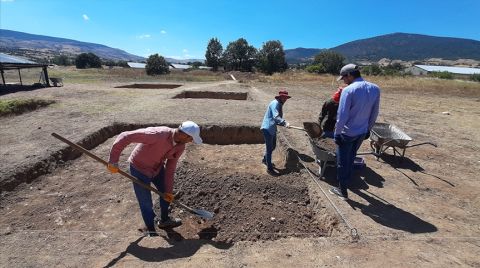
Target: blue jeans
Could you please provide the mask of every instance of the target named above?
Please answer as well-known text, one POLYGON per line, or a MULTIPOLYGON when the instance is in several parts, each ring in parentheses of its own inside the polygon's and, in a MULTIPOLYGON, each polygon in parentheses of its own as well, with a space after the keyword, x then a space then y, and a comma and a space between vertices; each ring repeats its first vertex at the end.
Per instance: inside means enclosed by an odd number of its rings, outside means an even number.
POLYGON ((276 133, 273 135, 270 134, 267 129, 262 129, 263 134, 266 146, 266 150, 263 158, 269 170, 273 170, 272 159, 272 152, 275 150, 276 146, 276 133))
POLYGON ((323 138, 332 138, 333 140, 334 136, 334 131, 324 131, 321 136, 323 138))
POLYGON ((339 187, 342 193, 347 197, 347 190, 350 179, 352 173, 354 160, 357 152, 363 141, 366 134, 364 134, 353 137, 350 137, 345 135, 341 135, 342 139, 341 140, 340 145, 337 145, 336 157, 337 163, 337 178, 339 182, 339 187))
MULTIPOLYGON (((151 191, 142 187, 134 182, 133 184, 134 190, 138 201, 143 219, 146 227, 152 230, 154 229, 154 220, 156 215, 153 210, 152 198, 151 191)), ((146 176, 136 169, 130 164, 130 174, 146 184, 150 185, 150 182, 154 184, 158 191, 164 192, 164 182, 165 172, 163 166, 158 175, 152 178, 146 176)), ((161 219, 164 220, 168 219, 168 215, 169 203, 164 200, 160 197, 161 219)))

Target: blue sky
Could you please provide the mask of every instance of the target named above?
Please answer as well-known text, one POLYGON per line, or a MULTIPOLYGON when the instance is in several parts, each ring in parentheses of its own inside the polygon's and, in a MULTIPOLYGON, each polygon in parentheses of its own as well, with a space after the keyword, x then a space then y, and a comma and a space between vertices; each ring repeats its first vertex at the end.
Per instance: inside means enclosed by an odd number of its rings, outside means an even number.
POLYGON ((382 0, 354 0, 333 1, 319 0, 315 1, 303 0, 290 1, 232 0, 172 0, 168 1, 114 0, 0 0, 0 28, 36 34, 73 39, 80 41, 97 43, 124 50, 135 55, 146 56, 157 53, 163 56, 181 59, 190 58, 204 58, 206 47, 210 38, 217 37, 225 49, 229 42, 242 37, 259 49, 265 41, 280 40, 286 49, 301 47, 310 48, 330 48, 351 41, 396 32, 414 33, 480 40, 480 0, 402 0, 398 1, 382 0))

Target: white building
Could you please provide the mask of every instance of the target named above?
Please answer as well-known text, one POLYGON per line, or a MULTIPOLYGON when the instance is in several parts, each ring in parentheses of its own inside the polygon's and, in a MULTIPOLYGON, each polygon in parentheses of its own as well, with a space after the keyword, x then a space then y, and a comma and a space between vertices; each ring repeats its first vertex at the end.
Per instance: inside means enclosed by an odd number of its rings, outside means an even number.
POLYGON ((405 72, 409 72, 413 75, 426 75, 432 72, 447 72, 451 73, 455 75, 460 75, 465 76, 475 74, 480 74, 480 68, 457 67, 446 66, 442 66, 420 65, 415 65, 406 69, 405 68, 405 72))

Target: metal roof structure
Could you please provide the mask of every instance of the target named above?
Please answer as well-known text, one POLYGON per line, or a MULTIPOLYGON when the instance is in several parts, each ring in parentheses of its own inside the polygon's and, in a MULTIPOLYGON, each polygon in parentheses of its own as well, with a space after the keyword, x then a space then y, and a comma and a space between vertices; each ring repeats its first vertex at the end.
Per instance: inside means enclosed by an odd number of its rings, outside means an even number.
POLYGON ((31 61, 18 57, 2 53, 0 53, 0 69, 3 70, 19 69, 26 68, 30 68, 43 67, 48 65, 46 64, 41 64, 31 61))
POLYGON ((127 62, 128 66, 132 68, 139 68, 144 69, 146 66, 146 64, 144 63, 131 62, 127 62))
POLYGON ((174 69, 182 69, 184 70, 192 68, 192 66, 191 65, 183 64, 170 64, 170 66, 174 69))
POLYGON ((455 74, 471 75, 472 74, 480 74, 480 68, 457 67, 443 66, 420 65, 415 65, 415 66, 428 72, 447 72, 455 74))
POLYGON ((41 64, 31 61, 18 57, 2 53, 0 53, 0 71, 2 79, 3 85, 6 85, 4 74, 4 70, 18 70, 19 75, 20 79, 20 84, 22 84, 20 69, 31 68, 42 68, 43 70, 46 85, 50 87, 47 69, 48 64, 41 64))

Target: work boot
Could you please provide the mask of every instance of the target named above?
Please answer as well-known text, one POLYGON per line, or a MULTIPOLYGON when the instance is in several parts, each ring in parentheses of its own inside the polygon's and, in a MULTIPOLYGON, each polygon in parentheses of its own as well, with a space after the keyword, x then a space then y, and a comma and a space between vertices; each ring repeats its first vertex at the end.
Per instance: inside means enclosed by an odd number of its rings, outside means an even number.
POLYGON ((348 194, 346 193, 342 193, 342 192, 339 188, 335 187, 332 187, 329 191, 330 193, 335 195, 339 197, 341 199, 345 201, 348 200, 348 194))
POLYGON ((142 233, 145 236, 149 237, 153 237, 158 236, 158 235, 155 229, 153 228, 149 228, 145 226, 138 229, 138 231, 142 233))
MULTIPOLYGON (((267 167, 267 164, 265 158, 262 159, 262 164, 266 165, 267 167)), ((275 164, 272 163, 272 166, 275 167, 275 164)))
POLYGON ((267 167, 267 173, 272 176, 279 176, 279 172, 278 174, 272 167, 272 169, 268 169, 267 167))
POLYGON ((157 227, 160 228, 164 229, 167 228, 174 228, 179 226, 183 224, 182 223, 181 219, 177 218, 171 218, 169 216, 167 220, 161 220, 157 221, 157 227))

